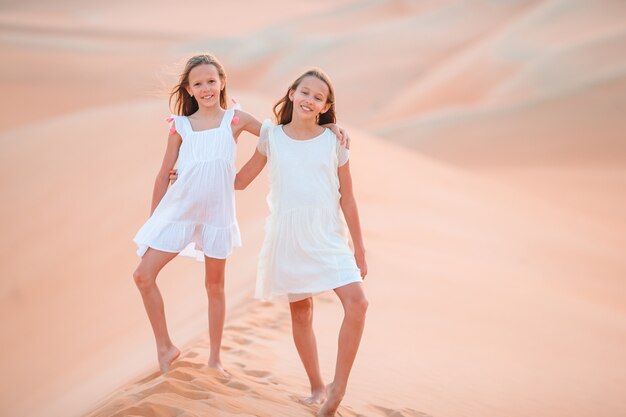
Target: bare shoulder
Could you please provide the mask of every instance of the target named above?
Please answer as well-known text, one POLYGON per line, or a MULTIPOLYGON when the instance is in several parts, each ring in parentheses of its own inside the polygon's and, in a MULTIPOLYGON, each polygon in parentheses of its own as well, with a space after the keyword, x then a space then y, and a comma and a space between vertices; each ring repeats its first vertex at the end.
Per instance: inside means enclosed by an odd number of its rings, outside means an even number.
POLYGON ((240 121, 244 123, 252 121, 257 119, 254 116, 247 112, 239 109, 235 109, 234 115, 238 117, 240 121))
POLYGON ((234 118, 237 117, 239 122, 233 126, 233 132, 237 135, 242 131, 246 131, 255 135, 258 136, 260 132, 261 123, 251 114, 242 110, 237 109, 234 114, 234 118))

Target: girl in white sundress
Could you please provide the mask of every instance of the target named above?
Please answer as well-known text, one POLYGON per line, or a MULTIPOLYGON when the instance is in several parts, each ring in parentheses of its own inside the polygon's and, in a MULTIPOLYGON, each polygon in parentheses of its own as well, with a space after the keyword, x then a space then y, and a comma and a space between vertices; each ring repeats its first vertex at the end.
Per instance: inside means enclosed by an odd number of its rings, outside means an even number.
POLYGON ((307 404, 322 404, 318 416, 334 416, 345 393, 348 379, 360 342, 368 303, 362 288, 362 280, 367 274, 364 248, 356 202, 353 194, 347 149, 335 141, 331 132, 320 125, 335 122, 334 93, 330 79, 320 70, 310 70, 298 78, 274 108, 278 126, 264 121, 256 152, 236 176, 235 189, 244 189, 260 172, 269 160, 270 192, 268 198, 270 214, 266 224, 266 236, 260 255, 255 296, 264 300, 283 295, 289 298, 294 341, 311 385, 311 396, 304 399, 307 404), (345 313, 340 333, 336 368, 333 382, 325 387, 320 372, 315 336, 312 328, 313 294, 333 289, 341 300, 345 313), (353 242, 354 254, 349 248, 345 228, 346 222, 353 242))
MULTIPOLYGON (((227 108, 226 74, 222 65, 213 55, 195 55, 188 60, 177 84, 172 90, 170 101, 174 100, 176 115, 171 118, 172 124, 162 165, 155 181, 150 217, 134 238, 141 261, 133 275, 140 292, 154 333, 160 370, 165 373, 181 351, 172 343, 167 328, 162 297, 156 283, 157 275, 164 266, 179 254, 192 256, 205 262, 205 285, 209 301, 209 320, 210 352, 208 365, 224 377, 229 376, 221 364, 220 351, 225 315, 224 278, 225 263, 233 248, 241 245, 240 233, 235 214, 234 184, 235 172, 236 140, 243 130, 259 136, 261 123, 251 115, 236 108, 227 108), (177 164, 177 180, 168 191, 170 174, 177 164)), ((344 138, 344 132, 332 125, 339 138, 344 138)))

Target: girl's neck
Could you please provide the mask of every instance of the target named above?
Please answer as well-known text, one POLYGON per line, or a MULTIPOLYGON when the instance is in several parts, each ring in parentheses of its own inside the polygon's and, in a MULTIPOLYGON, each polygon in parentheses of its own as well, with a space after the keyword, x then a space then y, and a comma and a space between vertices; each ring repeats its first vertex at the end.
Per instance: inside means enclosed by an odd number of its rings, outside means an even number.
POLYGON ((320 127, 313 119, 305 120, 298 118, 292 118, 292 120, 287 124, 292 131, 305 133, 319 131, 320 127))
POLYGON ((219 103, 214 106, 210 107, 206 107, 200 106, 196 112, 193 115, 197 116, 201 118, 212 118, 222 114, 225 111, 220 107, 219 103))
POLYGON ((313 120, 306 120, 298 119, 293 118, 292 121, 283 126, 283 130, 286 135, 295 140, 307 140, 317 136, 321 134, 324 129, 323 127, 319 125, 313 120))

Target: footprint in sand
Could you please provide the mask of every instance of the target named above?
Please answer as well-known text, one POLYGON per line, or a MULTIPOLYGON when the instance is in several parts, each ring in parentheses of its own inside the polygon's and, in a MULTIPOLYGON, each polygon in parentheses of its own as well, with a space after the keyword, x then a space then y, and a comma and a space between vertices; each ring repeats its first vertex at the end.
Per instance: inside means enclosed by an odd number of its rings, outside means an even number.
POLYGON ((141 391, 138 393, 142 398, 146 398, 152 395, 159 394, 174 393, 190 400, 206 400, 211 398, 214 396, 206 391, 198 391, 193 385, 186 382, 176 381, 178 382, 173 383, 169 381, 165 381, 145 390, 141 391))
POLYGON ((180 370, 176 369, 171 371, 166 374, 166 378, 170 378, 176 380, 188 382, 190 382, 197 378, 196 377, 180 370))
POLYGON ((261 370, 245 370, 244 372, 246 375, 258 378, 264 378, 270 376, 271 374, 270 372, 261 370))
POLYGON ((227 331, 231 331, 248 332, 252 329, 251 328, 247 326, 233 325, 228 325, 230 326, 226 326, 225 329, 227 331))
POLYGON ((273 384, 273 381, 267 377, 272 377, 272 375, 270 372, 261 370, 243 370, 244 374, 250 377, 255 378, 254 383, 262 385, 268 385, 273 384))
POLYGON ((236 389, 242 391, 248 391, 252 388, 251 387, 245 384, 238 381, 230 381, 225 384, 225 385, 229 386, 228 387, 236 389))
POLYGON ((205 367, 204 363, 188 361, 184 360, 178 360, 173 363, 170 369, 172 370, 181 368, 185 368, 200 369, 205 367))
POLYGON ((249 355, 247 351, 242 349, 235 349, 230 352, 231 355, 238 357, 248 357, 249 355))
POLYGON ((252 340, 244 337, 238 336, 234 336, 230 338, 232 341, 241 345, 247 345, 252 343, 252 340))

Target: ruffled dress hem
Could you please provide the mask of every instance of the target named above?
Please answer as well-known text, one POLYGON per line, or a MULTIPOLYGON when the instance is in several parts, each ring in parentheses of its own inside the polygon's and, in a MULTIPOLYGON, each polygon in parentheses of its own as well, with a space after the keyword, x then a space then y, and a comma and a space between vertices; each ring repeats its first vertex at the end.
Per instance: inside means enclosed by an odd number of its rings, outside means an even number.
POLYGON ((148 248, 171 253, 178 253, 183 256, 192 257, 199 261, 203 261, 205 256, 218 259, 225 259, 232 254, 233 248, 241 246, 241 239, 238 224, 234 223, 227 227, 217 227, 207 224, 177 223, 157 221, 152 217, 153 222, 148 222, 137 235, 134 240, 138 247, 137 255, 142 258, 148 248))
POLYGON ((360 271, 357 269, 356 271, 352 270, 347 274, 344 280, 334 282, 330 285, 323 288, 318 286, 313 288, 299 288, 297 293, 285 291, 276 291, 265 294, 255 293, 254 298, 263 301, 271 301, 287 299, 290 302, 294 302, 318 295, 325 292, 334 290, 353 283, 362 282, 362 279, 360 275, 360 271))

